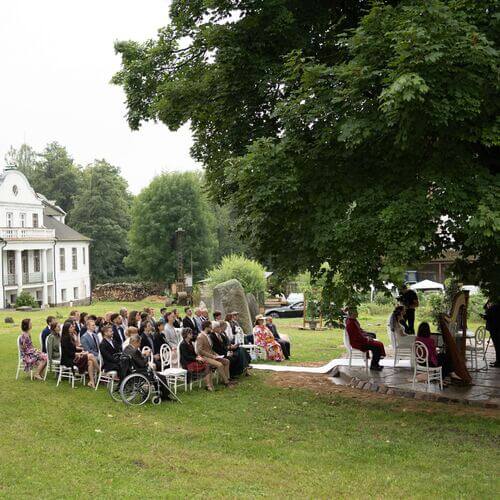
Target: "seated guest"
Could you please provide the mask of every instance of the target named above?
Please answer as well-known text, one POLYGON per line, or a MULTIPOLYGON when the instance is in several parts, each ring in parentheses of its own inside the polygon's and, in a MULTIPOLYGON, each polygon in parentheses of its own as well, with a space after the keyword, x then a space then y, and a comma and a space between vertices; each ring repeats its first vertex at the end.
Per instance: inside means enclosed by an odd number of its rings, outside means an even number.
POLYGON ((268 360, 279 361, 283 361, 284 357, 280 344, 276 341, 271 331, 264 325, 264 316, 259 314, 256 318, 255 325, 253 331, 254 344, 264 348, 266 352, 268 360))
POLYGON ((125 330, 122 325, 122 317, 118 313, 114 313, 110 315, 110 320, 112 325, 114 342, 121 348, 121 344, 125 341, 125 330))
POLYGON ((175 328, 182 328, 182 320, 180 316, 179 312, 177 308, 173 308, 172 312, 174 316, 174 323, 173 323, 175 328))
POLYGON ((81 337, 81 345, 84 351, 90 352, 98 361, 99 357, 99 347, 100 341, 97 333, 95 324, 94 320, 89 319, 91 320, 87 320, 85 333, 81 337))
POLYGON ((222 312, 217 310, 213 312, 213 317, 214 321, 218 322, 222 321, 222 312))
POLYGON ((154 331, 153 334, 154 352, 159 354, 161 350, 162 345, 166 344, 166 338, 163 329, 159 331, 154 331))
POLYGON ((74 310, 70 312, 68 320, 69 319, 70 319, 76 322, 75 326, 76 334, 78 337, 78 342, 80 338, 80 334, 81 326, 79 321, 80 319, 80 315, 79 311, 75 310, 74 310))
POLYGON ((163 329, 166 322, 165 315, 167 311, 168 310, 164 307, 160 309, 160 319, 159 317, 158 324, 160 329, 163 329))
MULTIPOLYGON (((197 330, 199 332, 201 332, 202 328, 203 319, 202 318, 202 309, 198 307, 198 308, 195 309, 195 313, 193 319, 196 324, 197 330)), ((193 334, 194 336, 194 331, 193 334)))
POLYGON ((212 373, 208 364, 204 361, 202 357, 196 354, 194 346, 192 342, 192 330, 188 328, 184 328, 182 331, 183 340, 179 347, 180 363, 183 368, 188 371, 191 379, 195 376, 204 378, 206 390, 211 392, 214 391, 212 380, 212 373))
POLYGON ((121 347, 122 351, 124 351, 127 346, 128 345, 129 345, 130 338, 131 336, 139 333, 138 329, 132 326, 129 326, 125 331, 125 336, 126 338, 121 347))
POLYGON ((78 369, 79 373, 82 374, 88 371, 89 377, 88 387, 95 388, 95 375, 98 370, 98 364, 96 358, 90 353, 84 351, 81 347, 76 345, 76 329, 74 321, 66 321, 63 326, 61 336, 61 365, 72 369, 75 365, 78 369))
POLYGON ((53 316, 48 316, 46 319, 46 325, 47 325, 43 330, 41 334, 41 346, 42 352, 46 353, 47 352, 46 347, 46 340, 47 338, 50 334, 53 327, 53 325, 52 324, 56 322, 56 318, 53 316))
POLYGON ((410 335, 405 332, 404 323, 404 319, 405 307, 400 305, 395 308, 389 319, 389 327, 393 334, 398 347, 401 348, 411 348, 415 340, 415 335, 410 335))
POLYGON ((183 320, 182 319, 182 324, 183 328, 190 328, 192 331, 195 339, 198 332, 198 328, 196 322, 194 321, 192 308, 188 306, 188 307, 185 308, 185 316, 183 320))
POLYGON ((164 327, 164 332, 165 340, 170 349, 171 353, 171 362, 174 366, 178 360, 178 351, 177 353, 178 345, 182 339, 181 334, 181 330, 174 327, 174 323, 175 317, 172 311, 166 314, 166 319, 167 321, 164 327))
POLYGON ((161 365, 159 346, 157 350, 153 336, 155 331, 154 326, 151 320, 141 321, 141 326, 139 330, 139 334, 141 339, 141 343, 140 346, 142 350, 145 347, 149 348, 153 356, 153 360, 157 368, 160 369, 161 365))
POLYGON ((48 366, 49 372, 52 368, 52 362, 56 360, 60 362, 60 341, 61 329, 60 324, 54 321, 51 327, 51 332, 46 340, 46 344, 48 360, 49 368, 48 366))
POLYGON ((140 313, 138 311, 134 310, 129 313, 128 320, 128 326, 131 327, 139 328, 140 317, 140 313))
POLYGON ((273 335, 274 339, 279 343, 282 349, 285 359, 290 359, 290 343, 289 339, 284 336, 280 336, 277 330, 276 326, 273 322, 273 318, 269 315, 266 319, 266 327, 270 330, 273 335))
POLYGON ((371 369, 376 371, 380 371, 384 368, 379 364, 379 360, 386 355, 383 343, 374 339, 363 330, 361 328, 357 318, 357 310, 351 307, 348 311, 348 317, 346 321, 346 329, 351 347, 362 351, 363 352, 371 351, 372 354, 371 369))
POLYGON ((117 355, 121 353, 119 346, 114 343, 113 338, 113 331, 111 325, 106 325, 101 332, 103 337, 102 341, 99 347, 102 360, 102 370, 105 372, 116 371, 118 374, 120 369, 118 364, 117 355))
POLYGON ((228 339, 230 343, 236 343, 234 340, 234 336, 233 331, 231 326, 232 316, 231 314, 226 314, 224 322, 226 325, 225 334, 228 339))
POLYGON ((245 344, 254 344, 253 332, 249 335, 245 335, 241 326, 239 322, 239 311, 234 311, 230 313, 232 318, 230 323, 233 332, 233 336, 238 339, 242 337, 245 344))
POLYGON ((79 328, 80 337, 83 336, 86 330, 86 321, 88 318, 88 313, 86 312, 81 312, 79 318, 79 324, 80 330, 79 328))
POLYGON ((242 348, 237 344, 229 340, 226 334, 229 325, 224 321, 220 321, 217 333, 219 336, 227 353, 227 356, 230 361, 230 376, 233 378, 242 374, 249 376, 249 371, 251 359, 248 351, 242 348))
POLYGON ((211 329, 211 321, 204 321, 202 324, 202 330, 198 336, 196 342, 196 352, 203 360, 206 363, 211 367, 217 370, 222 381, 226 387, 230 387, 234 384, 229 380, 230 376, 229 367, 230 363, 229 360, 213 351, 209 336, 211 329))
POLYGON ((128 328, 128 312, 127 308, 121 308, 119 312, 119 313, 122 318, 122 325, 125 329, 128 328))
POLYGON ((448 376, 455 379, 461 379, 454 371, 454 370, 451 358, 445 351, 437 353, 435 341, 431 336, 431 330, 428 322, 422 322, 419 326, 417 332, 416 340, 423 343, 427 347, 428 353, 428 362, 430 367, 442 367, 442 374, 443 378, 448 377, 448 376))
POLYGON ((22 333, 19 339, 19 347, 24 367, 24 371, 28 372, 28 371, 36 369, 34 377, 38 380, 43 380, 44 370, 47 364, 47 354, 44 353, 34 348, 31 337, 32 324, 31 319, 22 319, 21 326, 22 333))
MULTIPOLYGON (((138 334, 135 334, 130 337, 129 345, 125 348, 124 353, 130 356, 133 365, 136 371, 143 373, 147 373, 148 369, 155 370, 155 364, 149 361, 149 357, 152 351, 147 346, 140 350, 141 339, 138 334)), ((156 373, 156 376, 164 383, 160 385, 160 391, 162 400, 169 400, 170 398, 169 390, 165 387, 167 384, 166 378, 160 373, 156 373)))

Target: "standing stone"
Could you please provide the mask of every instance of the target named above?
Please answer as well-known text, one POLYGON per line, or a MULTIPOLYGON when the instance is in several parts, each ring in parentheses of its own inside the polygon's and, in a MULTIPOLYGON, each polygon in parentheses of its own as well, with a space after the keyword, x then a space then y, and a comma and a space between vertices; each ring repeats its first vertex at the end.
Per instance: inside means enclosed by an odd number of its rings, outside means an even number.
POLYGON ((250 313, 252 324, 255 320, 255 318, 259 313, 259 307, 257 301, 255 297, 252 293, 247 293, 246 296, 250 313))
POLYGON ((239 322, 245 334, 250 334, 252 331, 252 323, 246 295, 242 286, 237 279, 232 279, 214 287, 213 291, 214 309, 222 312, 223 317, 227 314, 236 311, 239 313, 239 322))

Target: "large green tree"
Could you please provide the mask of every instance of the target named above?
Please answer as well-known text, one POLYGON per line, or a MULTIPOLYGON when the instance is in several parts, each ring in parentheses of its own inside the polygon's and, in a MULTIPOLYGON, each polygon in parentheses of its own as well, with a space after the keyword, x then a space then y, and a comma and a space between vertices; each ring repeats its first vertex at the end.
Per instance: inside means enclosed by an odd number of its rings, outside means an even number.
POLYGON ((16 169, 20 171, 30 180, 37 163, 38 157, 37 153, 32 147, 25 143, 23 143, 17 150, 12 145, 5 156, 5 161, 7 165, 12 165, 16 167, 16 169))
POLYGON ((128 190, 128 182, 121 176, 119 168, 111 165, 104 160, 97 160, 82 170, 82 181, 78 192, 74 200, 74 206, 70 212, 69 223, 78 231, 92 239, 90 246, 90 253, 91 271, 93 283, 101 282, 112 278, 125 275, 127 271, 123 262, 128 250, 127 235, 131 222, 130 209, 132 197, 128 190))
POLYGON ((192 259, 194 276, 200 278, 212 263, 217 245, 215 234, 215 221, 206 196, 198 173, 188 172, 184 173, 167 173, 157 176, 134 200, 132 211, 132 223, 129 235, 130 253, 126 260, 127 265, 135 269, 142 278, 147 280, 172 282, 176 279, 177 257, 175 246, 175 232, 179 227, 185 231, 183 241, 185 270, 189 271, 192 259))
POLYGON ((499 130, 498 13, 496 0, 447 0, 375 2, 335 2, 278 0, 204 1, 173 1, 170 25, 160 32, 157 40, 141 44, 130 42, 116 44, 124 66, 114 79, 126 89, 130 125, 136 129, 143 120, 159 119, 174 130, 190 119, 195 139, 193 154, 205 164, 211 189, 222 200, 229 198, 238 211, 240 225, 257 255, 272 261, 272 267, 289 270, 318 269, 325 261, 333 282, 362 287, 388 279, 398 281, 404 266, 431 259, 452 248, 462 254, 455 267, 464 279, 480 282, 493 295, 498 295, 500 240, 498 159, 500 138, 499 130))
POLYGON ((73 200, 79 191, 81 184, 81 169, 77 166, 64 147, 54 141, 46 146, 43 152, 39 155, 39 159, 31 173, 27 176, 30 182, 35 191, 40 193, 50 200, 55 200, 57 204, 68 213, 72 209, 74 202, 73 200))

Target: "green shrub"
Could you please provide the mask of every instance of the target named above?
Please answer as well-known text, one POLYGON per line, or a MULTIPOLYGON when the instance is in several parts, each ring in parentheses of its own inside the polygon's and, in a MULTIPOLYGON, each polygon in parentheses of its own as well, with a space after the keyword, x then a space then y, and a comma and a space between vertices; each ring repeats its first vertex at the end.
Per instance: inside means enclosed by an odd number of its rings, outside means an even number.
POLYGON ((378 305, 386 305, 393 304, 394 302, 394 298, 388 293, 386 293, 382 291, 377 291, 375 294, 374 298, 374 302, 378 305))
POLYGON ((210 287, 212 288, 219 284, 232 279, 236 279, 240 282, 246 293, 250 293, 254 294, 258 301, 262 302, 265 295, 266 289, 265 268, 258 262, 239 255, 230 255, 223 258, 221 264, 211 269, 208 273, 208 277, 210 280, 210 287))
POLYGON ((15 308, 24 306, 37 307, 38 307, 38 303, 34 297, 28 292, 26 291, 22 291, 16 298, 15 308))

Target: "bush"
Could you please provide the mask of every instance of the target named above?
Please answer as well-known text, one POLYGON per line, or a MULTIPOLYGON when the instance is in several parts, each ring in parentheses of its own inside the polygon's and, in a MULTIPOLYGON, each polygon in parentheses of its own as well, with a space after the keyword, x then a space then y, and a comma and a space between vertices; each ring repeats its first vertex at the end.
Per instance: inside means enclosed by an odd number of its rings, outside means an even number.
POLYGON ((394 298, 388 293, 386 293, 382 291, 377 291, 375 294, 374 298, 374 302, 378 305, 389 305, 394 303, 394 298))
POLYGON ((246 293, 250 293, 254 294, 258 301, 262 302, 265 295, 266 289, 265 269, 261 264, 256 261, 248 259, 242 256, 236 255, 230 255, 223 258, 221 264, 211 269, 208 273, 208 277, 210 281, 210 287, 212 288, 219 284, 232 279, 237 279, 241 284, 246 293))
POLYGON ((28 292, 26 291, 22 291, 16 298, 15 308, 24 306, 37 307, 38 307, 38 303, 34 297, 28 292))

